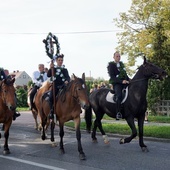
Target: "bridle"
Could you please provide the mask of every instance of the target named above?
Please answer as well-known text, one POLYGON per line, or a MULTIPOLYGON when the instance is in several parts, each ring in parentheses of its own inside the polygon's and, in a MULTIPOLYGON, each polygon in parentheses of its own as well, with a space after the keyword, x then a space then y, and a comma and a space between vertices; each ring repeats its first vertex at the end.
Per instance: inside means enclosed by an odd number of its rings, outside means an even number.
POLYGON ((79 104, 79 96, 77 90, 77 85, 81 83, 79 82, 75 82, 74 90, 72 91, 74 91, 72 95, 73 99, 77 101, 79 104), (74 95, 75 93, 75 97, 74 95))

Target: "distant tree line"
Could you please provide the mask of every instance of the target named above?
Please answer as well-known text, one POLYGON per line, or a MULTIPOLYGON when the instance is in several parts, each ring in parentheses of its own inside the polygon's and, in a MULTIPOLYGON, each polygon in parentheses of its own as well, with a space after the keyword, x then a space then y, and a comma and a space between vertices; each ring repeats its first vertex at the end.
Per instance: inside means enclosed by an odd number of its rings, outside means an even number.
MULTIPOLYGON (((128 61, 127 66, 133 66, 137 58, 145 55, 151 62, 161 67, 170 75, 170 15, 170 9, 169 11, 170 4, 170 0, 132 0, 132 5, 127 13, 120 13, 120 18, 115 18, 113 19, 115 23, 119 28, 123 29, 123 31, 117 34, 119 40, 117 49, 121 52, 128 55, 128 61)), ((170 100, 170 76, 168 78, 161 82, 151 80, 149 83, 148 96, 147 95, 148 101, 148 107, 152 110, 155 103, 160 100, 170 100)))

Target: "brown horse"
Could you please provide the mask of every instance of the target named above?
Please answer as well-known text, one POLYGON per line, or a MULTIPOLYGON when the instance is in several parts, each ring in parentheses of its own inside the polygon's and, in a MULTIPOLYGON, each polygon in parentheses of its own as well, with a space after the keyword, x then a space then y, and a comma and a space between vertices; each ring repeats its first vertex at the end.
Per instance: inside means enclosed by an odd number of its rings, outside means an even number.
MULTIPOLYGON (((80 122, 81 122, 80 115, 81 111, 82 113, 81 107, 85 109, 89 106, 89 103, 87 94, 87 90, 85 82, 85 74, 83 73, 81 78, 76 77, 73 73, 73 80, 70 81, 59 93, 56 99, 56 101, 54 105, 55 109, 56 118, 59 122, 59 126, 60 130, 59 134, 60 136, 60 149, 61 153, 65 153, 63 145, 64 127, 64 123, 70 120, 74 120, 76 133, 76 136, 78 144, 78 150, 80 155, 80 159, 82 160, 86 159, 85 155, 82 148, 81 141, 80 122)), ((45 131, 44 126, 45 128, 47 118, 50 111, 50 108, 47 100, 43 99, 42 102, 42 111, 40 115, 42 124, 42 140, 45 140, 45 131)), ((54 120, 51 120, 51 140, 53 143, 54 139, 54 129, 55 125, 54 120)))
MULTIPOLYGON (((9 130, 12 123, 13 117, 14 112, 16 108, 16 102, 15 89, 13 85, 15 79, 5 79, 0 82, 0 123, 3 123, 4 127, 4 136, 5 140, 4 145, 4 149, 3 153, 5 154, 9 154, 10 152, 9 148, 8 147, 9 130)), ((0 136, 1 138, 1 133, 0 136)))
MULTIPOLYGON (((41 87, 40 87, 35 95, 33 103, 34 104, 31 110, 32 112, 33 117, 35 121, 35 129, 37 130, 41 130, 41 123, 42 122, 38 123, 38 116, 40 112, 41 109, 42 97, 45 92, 49 91, 49 89, 50 89, 52 85, 49 81, 45 81, 41 87)), ((29 89, 28 90, 27 100, 28 106, 30 106, 30 95, 32 88, 32 87, 29 89)), ((49 122, 48 120, 48 123, 46 127, 47 130, 49 123, 49 122)))

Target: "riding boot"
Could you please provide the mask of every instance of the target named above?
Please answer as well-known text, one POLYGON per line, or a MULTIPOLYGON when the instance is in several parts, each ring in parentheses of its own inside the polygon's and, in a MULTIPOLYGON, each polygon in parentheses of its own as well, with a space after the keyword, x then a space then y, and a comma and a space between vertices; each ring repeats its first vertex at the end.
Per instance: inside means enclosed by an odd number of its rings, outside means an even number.
POLYGON ((116 116, 116 120, 118 120, 122 118, 122 115, 120 111, 121 105, 121 100, 120 102, 117 98, 116 105, 116 114, 117 112, 116 116))
POLYGON ((21 115, 18 111, 17 113, 15 109, 13 116, 13 120, 17 120, 15 119, 21 115))

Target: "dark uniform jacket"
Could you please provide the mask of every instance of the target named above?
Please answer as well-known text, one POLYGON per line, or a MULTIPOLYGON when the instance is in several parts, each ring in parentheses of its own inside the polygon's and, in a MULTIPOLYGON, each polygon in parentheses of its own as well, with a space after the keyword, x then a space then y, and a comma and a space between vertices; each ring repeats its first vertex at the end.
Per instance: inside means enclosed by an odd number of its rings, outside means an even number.
MULTIPOLYGON (((54 73, 55 81, 54 79, 55 87, 59 87, 60 88, 63 84, 64 86, 64 82, 67 81, 69 82, 70 81, 70 77, 67 69, 62 66, 63 67, 54 67, 54 73)), ((52 72, 51 68, 50 68, 47 73, 48 78, 49 77, 52 77, 52 72)))
POLYGON ((0 68, 0 81, 7 78, 7 77, 3 69, 4 68, 0 68))
POLYGON ((108 73, 110 77, 110 80, 109 80, 111 84, 122 84, 122 81, 125 80, 129 80, 129 77, 128 77, 123 63, 122 62, 118 62, 120 63, 120 67, 117 67, 117 64, 114 62, 109 62, 107 69, 108 69, 108 73))

